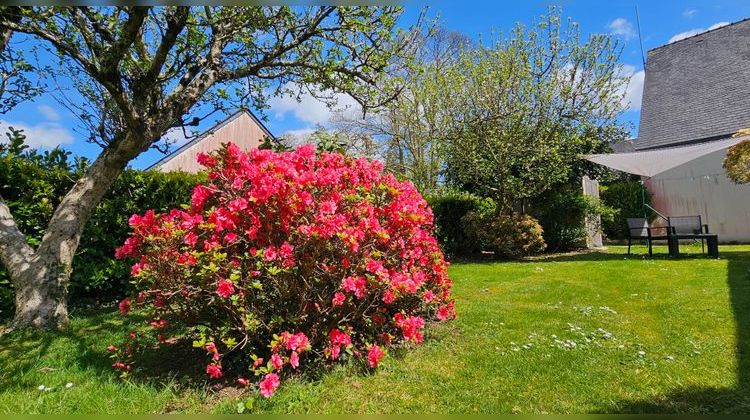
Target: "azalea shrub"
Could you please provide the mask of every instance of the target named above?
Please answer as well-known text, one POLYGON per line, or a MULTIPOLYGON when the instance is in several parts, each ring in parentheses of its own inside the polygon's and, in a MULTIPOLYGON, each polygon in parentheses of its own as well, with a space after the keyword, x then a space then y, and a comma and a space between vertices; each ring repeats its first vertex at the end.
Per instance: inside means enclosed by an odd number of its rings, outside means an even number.
POLYGON ((384 172, 379 162, 347 157, 337 153, 317 153, 311 145, 288 152, 257 150, 245 153, 231 143, 212 155, 200 154, 197 160, 208 169, 208 180, 194 188, 190 205, 159 214, 153 211, 131 217, 132 234, 116 252, 116 257, 134 259, 131 273, 137 293, 120 302, 122 314, 138 306, 149 315, 148 324, 134 330, 122 344, 109 346, 116 360, 114 367, 126 375, 146 348, 188 339, 205 354, 205 373, 210 379, 257 387, 264 397, 271 397, 284 378, 307 367, 313 369, 351 359, 373 369, 380 365, 390 345, 423 342, 426 321, 452 319, 455 315, 446 261, 433 235, 433 218, 430 208, 411 183, 403 182, 384 172))

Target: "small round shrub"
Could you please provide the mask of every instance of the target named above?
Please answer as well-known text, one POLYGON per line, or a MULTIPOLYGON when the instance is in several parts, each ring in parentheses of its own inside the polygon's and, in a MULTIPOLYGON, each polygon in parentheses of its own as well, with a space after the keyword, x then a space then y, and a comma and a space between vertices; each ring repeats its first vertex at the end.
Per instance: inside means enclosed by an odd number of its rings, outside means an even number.
POLYGON ((497 257, 516 258, 543 252, 546 246, 543 236, 543 229, 536 219, 529 215, 514 213, 510 215, 501 214, 489 215, 470 212, 461 219, 468 237, 473 238, 478 247, 486 251, 492 251, 497 257))
MULTIPOLYGON (((727 177, 737 184, 743 184, 750 183, 750 140, 744 140, 728 149, 723 165, 726 170, 727 177)), ((750 134, 750 130, 742 130, 737 134, 746 135, 750 134)))
POLYGON ((316 154, 313 146, 303 146, 290 153, 257 149, 245 154, 231 143, 213 155, 199 155, 198 161, 208 168, 208 182, 195 186, 190 205, 161 214, 150 211, 129 219, 134 232, 117 252, 117 257, 137 259, 132 269, 137 295, 124 299, 120 306, 124 314, 136 305, 146 308, 150 327, 134 332, 124 345, 110 347, 118 361, 114 365, 126 375, 145 345, 169 344, 177 340, 193 340, 193 345, 206 351, 206 374, 213 379, 238 375, 237 381, 245 386, 256 382, 262 396, 271 397, 283 378, 305 367, 312 369, 346 359, 360 360, 375 369, 386 354, 385 347, 398 343, 422 341, 425 321, 449 319, 455 317, 446 262, 432 233, 433 220, 430 208, 411 183, 397 181, 392 175, 383 173, 380 162, 349 158, 337 153, 316 154), (244 377, 255 374, 257 381, 244 377))

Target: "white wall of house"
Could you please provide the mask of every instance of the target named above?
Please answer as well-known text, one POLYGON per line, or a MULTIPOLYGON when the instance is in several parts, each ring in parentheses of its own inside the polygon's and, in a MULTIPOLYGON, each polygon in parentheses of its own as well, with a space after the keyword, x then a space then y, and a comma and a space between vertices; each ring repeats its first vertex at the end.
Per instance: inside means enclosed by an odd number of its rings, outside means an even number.
POLYGON ((671 216, 701 215, 712 233, 717 233, 721 242, 737 241, 742 242, 750 242, 750 184, 737 185, 726 177, 722 164, 727 150, 721 150, 674 168, 644 181, 646 186, 653 195, 654 207, 663 214, 671 216))

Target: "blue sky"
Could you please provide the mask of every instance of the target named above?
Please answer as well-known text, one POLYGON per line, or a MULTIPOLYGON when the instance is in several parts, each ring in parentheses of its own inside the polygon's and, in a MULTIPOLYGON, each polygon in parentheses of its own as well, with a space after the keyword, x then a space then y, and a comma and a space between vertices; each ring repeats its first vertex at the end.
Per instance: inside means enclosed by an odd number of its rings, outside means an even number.
MULTIPOLYGON (((641 55, 637 31, 635 7, 639 8, 643 46, 645 50, 657 47, 678 38, 694 34, 720 25, 750 17, 750 2, 738 0, 691 1, 614 1, 574 0, 550 2, 546 1, 455 1, 444 0, 432 2, 416 1, 406 2, 403 23, 413 22, 422 6, 429 5, 428 16, 439 16, 442 25, 450 30, 461 32, 472 38, 489 38, 492 31, 505 32, 517 22, 529 24, 537 17, 545 13, 550 5, 561 6, 563 15, 578 22, 584 35, 592 33, 611 33, 626 44, 620 61, 633 77, 627 93, 631 109, 623 115, 623 121, 632 125, 634 136, 637 132, 643 77, 641 55)), ((76 132, 77 118, 56 102, 51 92, 25 104, 0 117, 0 127, 11 125, 25 130, 32 145, 42 148, 49 148, 59 144, 77 154, 93 158, 99 153, 100 148, 86 142, 81 134, 76 132)), ((299 103, 290 98, 273 98, 270 109, 266 113, 268 120, 265 125, 276 135, 290 132, 303 133, 312 130, 317 124, 325 125, 332 113, 309 96, 299 103)), ((160 158, 162 154, 150 150, 132 163, 133 167, 144 168, 160 158)), ((208 128, 212 121, 208 121, 203 129, 208 128)), ((342 104, 348 103, 343 97, 342 104)))

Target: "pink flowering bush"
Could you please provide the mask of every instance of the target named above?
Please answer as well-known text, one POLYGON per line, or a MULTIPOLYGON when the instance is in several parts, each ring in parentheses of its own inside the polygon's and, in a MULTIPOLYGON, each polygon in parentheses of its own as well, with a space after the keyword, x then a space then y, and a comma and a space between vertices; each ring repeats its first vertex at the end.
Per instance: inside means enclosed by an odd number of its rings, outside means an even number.
POLYGON ((129 219, 133 232, 115 256, 136 259, 131 271, 138 294, 124 300, 119 309, 124 313, 139 306, 151 314, 148 327, 132 333, 125 345, 110 348, 117 360, 115 368, 126 374, 147 337, 157 345, 188 339, 205 352, 206 374, 211 379, 235 380, 242 385, 256 384, 263 397, 270 397, 280 385, 280 379, 306 367, 313 368, 353 358, 374 369, 382 363, 388 346, 406 342, 421 343, 426 320, 448 320, 455 316, 446 262, 433 234, 433 217, 429 207, 411 183, 401 182, 383 171, 380 162, 351 158, 335 153, 316 154, 313 146, 303 146, 292 152, 278 153, 263 149, 244 153, 231 143, 215 154, 199 156, 198 161, 208 168, 208 182, 195 186, 190 205, 161 214, 150 211, 129 219))

